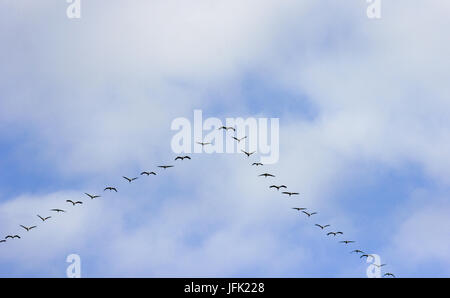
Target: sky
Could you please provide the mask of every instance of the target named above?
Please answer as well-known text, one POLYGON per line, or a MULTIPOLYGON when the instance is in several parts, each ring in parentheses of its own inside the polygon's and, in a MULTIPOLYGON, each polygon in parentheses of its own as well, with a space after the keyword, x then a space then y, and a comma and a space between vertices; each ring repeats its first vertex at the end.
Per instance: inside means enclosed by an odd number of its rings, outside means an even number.
POLYGON ((368 264, 350 251, 357 248, 380 256, 384 273, 391 272, 400 277, 450 277, 450 84, 450 41, 445 31, 450 25, 450 5, 447 1, 382 0, 381 20, 367 18, 365 0, 209 1, 125 1, 113 0, 81 1, 81 19, 68 19, 66 1, 3 0, 0 9, 0 236, 19 233, 23 239, 0 243, 0 277, 66 277, 67 255, 80 255, 82 277, 365 277, 368 264), (247 159, 243 154, 191 154, 192 160, 173 161, 171 121, 179 117, 193 119, 194 110, 202 110, 205 117, 280 118, 280 153, 278 162, 261 168, 250 167, 259 154, 247 159), (268 188, 272 183, 285 184, 301 195, 289 199, 268 188), (315 224, 331 224, 331 229, 344 230, 344 236, 329 238, 315 224), (121 176, 138 176, 142 170, 158 171, 158 175, 127 183, 121 176), (55 214, 43 224, 36 215, 49 215, 52 208, 67 209, 66 214, 55 214), (305 207, 320 213, 308 218, 290 208, 305 207), (84 201, 83 206, 69 207, 67 199, 84 201), (119 193, 102 192, 109 184, 118 187, 119 193), (39 225, 36 229, 26 233, 19 225, 39 225), (277 175, 272 180, 257 176, 265 171, 277 175), (176 167, 163 171, 156 167, 167 162, 176 167), (84 192, 102 194, 100 199, 90 200, 84 192), (347 247, 337 240, 357 240, 347 247))

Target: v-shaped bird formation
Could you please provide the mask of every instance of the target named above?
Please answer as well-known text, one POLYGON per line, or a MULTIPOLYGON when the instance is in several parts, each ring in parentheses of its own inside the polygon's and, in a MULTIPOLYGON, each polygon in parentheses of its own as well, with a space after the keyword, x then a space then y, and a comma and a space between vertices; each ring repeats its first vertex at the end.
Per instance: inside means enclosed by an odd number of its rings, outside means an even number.
MULTIPOLYGON (((278 193, 282 189, 286 189, 280 193, 289 197, 294 196, 299 196, 301 193, 295 192, 287 191, 288 187, 284 184, 278 185, 273 184, 268 189, 276 189, 278 193)), ((131 177, 123 176, 121 177, 129 183, 133 182, 139 178, 139 176, 144 176, 157 175, 156 171, 142 171, 138 177, 131 177)), ((292 209, 302 213, 308 218, 319 213, 316 211, 311 211, 304 207, 293 207, 292 209)), ((360 259, 366 258, 373 258, 373 256, 359 249, 355 249, 349 253, 360 255, 360 259)), ((4 239, 0 239, 0 243, 7 243, 7 241, 13 241, 16 239, 21 239, 21 235, 13 234, 11 235, 7 235, 4 239)), ((340 235, 344 235, 344 232, 340 231, 327 231, 326 236, 333 236, 332 238, 336 237, 340 235)), ((32 226, 18 225, 28 233, 37 228, 37 224, 32 226)), ((74 201, 69 199, 65 201, 73 207, 84 204, 80 200, 74 201)), ((317 227, 321 230, 325 230, 332 226, 329 224, 320 224, 316 223, 313 225, 317 227)), ((118 193, 118 188, 114 186, 106 186, 103 191, 113 192, 118 193)), ((258 177, 271 178, 275 178, 276 176, 270 173, 263 173, 258 175, 258 177)), ((46 216, 44 217, 38 214, 37 216, 41 221, 43 223, 51 219, 53 216, 46 216)), ((87 193, 83 193, 92 200, 97 198, 101 198, 101 195, 87 193)), ((346 245, 350 245, 357 242, 353 240, 339 240, 338 242, 346 245)), ((179 160, 183 161, 186 159, 191 161, 191 157, 186 155, 187 156, 178 156, 173 160, 177 161, 179 160)), ((175 166, 173 165, 161 165, 157 167, 160 168, 164 171, 175 166)), ((59 213, 66 213, 66 210, 55 208, 48 211, 59 213)), ((235 132, 237 130, 232 127, 226 127, 224 126, 218 129, 226 131, 230 130, 235 132)), ((233 139, 239 143, 248 137, 246 136, 239 138, 232 136, 233 139)), ((246 156, 246 158, 250 158, 255 152, 249 152, 241 150, 246 156)), ((202 142, 196 142, 204 147, 213 143, 200 141, 202 142)), ((388 272, 383 275, 383 277, 397 277, 392 273, 388 272)), ((263 166, 263 163, 255 162, 250 165, 253 166, 263 166)), ((388 265, 386 264, 372 264, 380 268, 388 265)))

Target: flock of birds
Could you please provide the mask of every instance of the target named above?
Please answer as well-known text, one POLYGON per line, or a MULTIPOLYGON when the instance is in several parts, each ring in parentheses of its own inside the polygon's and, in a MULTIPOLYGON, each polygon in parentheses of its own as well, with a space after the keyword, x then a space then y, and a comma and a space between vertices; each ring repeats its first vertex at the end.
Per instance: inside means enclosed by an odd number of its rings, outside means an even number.
MULTIPOLYGON (((277 191, 284 190, 280 193, 290 197, 293 196, 298 196, 299 192, 293 192, 287 191, 288 187, 283 184, 281 185, 271 185, 268 189, 276 189, 277 191)), ((309 218, 319 213, 315 211, 311 211, 304 207, 293 207, 292 209, 302 213, 309 218)), ((359 249, 354 249, 350 253, 359 255, 360 258, 373 258, 373 256, 359 249)), ((21 236, 16 234, 10 234, 0 241, 0 243, 6 243, 8 239, 14 240, 15 239, 21 239, 21 236)), ((334 237, 345 234, 341 231, 328 231, 325 236, 332 236, 334 237)), ((139 176, 146 176, 157 175, 157 173, 153 171, 142 171, 139 176)), ((74 201, 69 199, 65 202, 71 204, 71 206, 82 205, 83 201, 74 201)), ((32 226, 19 225, 27 232, 37 228, 36 224, 32 226)), ((123 179, 130 183, 140 178, 138 177, 132 177, 122 176, 123 179)), ((118 191, 117 187, 107 186, 103 191, 116 192, 117 194, 118 191)), ((102 197, 100 195, 86 193, 84 194, 92 200, 102 197)), ((328 224, 323 225, 319 224, 314 225, 324 231, 332 226, 328 224)), ((191 156, 178 156, 173 160, 177 161, 179 160, 183 161, 184 159, 191 160, 191 156)), ((52 216, 48 216, 44 217, 38 214, 37 216, 43 223, 52 218, 52 216)), ((268 173, 263 173, 258 176, 260 177, 269 178, 275 178, 275 175, 268 173)), ((357 241, 351 240, 341 240, 338 242, 346 245, 355 243, 357 241)), ((236 128, 223 126, 218 129, 227 131, 230 130, 236 132, 236 128)), ((164 170, 175 167, 174 165, 161 165, 157 167, 164 170)), ((50 210, 51 212, 60 213, 65 213, 66 210, 55 208, 50 210)), ((248 158, 253 155, 257 151, 249 152, 241 150, 248 158)), ((231 137, 239 143, 248 137, 238 138, 235 136, 231 137)), ((382 276, 387 277, 395 277, 394 273, 387 272, 382 276)), ((255 162, 250 165, 258 167, 263 166, 263 164, 259 162, 255 162)), ((212 143, 203 142, 196 142, 203 146, 211 145, 212 143)), ((380 268, 386 266, 387 264, 372 264, 380 268)))

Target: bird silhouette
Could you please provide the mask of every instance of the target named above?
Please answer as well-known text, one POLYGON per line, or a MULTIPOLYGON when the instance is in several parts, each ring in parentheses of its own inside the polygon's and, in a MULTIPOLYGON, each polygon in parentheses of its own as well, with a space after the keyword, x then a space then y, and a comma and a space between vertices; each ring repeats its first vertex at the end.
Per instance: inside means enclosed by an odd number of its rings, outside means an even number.
POLYGON ((27 226, 21 225, 19 226, 23 228, 27 231, 27 232, 37 227, 38 226, 25 227, 27 226))
POLYGON ((350 244, 351 243, 355 243, 355 241, 343 240, 345 241, 340 241, 340 243, 350 244))
POLYGON ((301 211, 309 217, 316 214, 318 213, 316 212, 309 213, 305 211, 301 211))
POLYGON ((103 190, 106 191, 106 190, 118 192, 116 188, 114 187, 107 187, 103 190))
POLYGON ((211 143, 202 142, 198 142, 196 143, 202 145, 202 147, 206 146, 207 145, 211 145, 211 143))
POLYGON ((37 215, 43 222, 51 218, 51 216, 45 217, 45 218, 39 215, 37 215))
POLYGON ((152 171, 153 172, 150 172, 144 171, 139 174, 141 175, 146 175, 147 176, 152 175, 156 175, 156 173, 152 171))
POLYGON ((274 185, 272 185, 268 188, 276 188, 278 192, 281 188, 285 188, 286 190, 287 186, 283 185, 278 186, 274 185))
POLYGON ((325 225, 323 226, 319 224, 315 224, 315 226, 316 226, 322 229, 322 230, 330 226, 331 225, 325 225))
POLYGON ((86 195, 92 199, 98 198, 102 196, 99 195, 92 195, 88 193, 85 193, 86 195))
POLYGON ((373 263, 373 265, 379 268, 380 268, 387 265, 388 264, 377 264, 373 263))
POLYGON ((394 274, 390 273, 386 273, 382 276, 387 277, 385 276, 390 276, 395 278, 396 276, 394 274))
POLYGON ((18 235, 7 235, 5 238, 5 240, 9 238, 12 239, 16 239, 14 238, 20 239, 22 238, 18 235))
POLYGON ((358 249, 354 250, 351 252, 349 253, 359 253, 364 254, 364 252, 358 249))
POLYGON ((0 243, 5 243, 7 241, 5 240, 0 240, 0 243))
POLYGON ((54 208, 56 209, 52 209, 49 211, 53 211, 59 213, 61 212, 64 213, 67 211, 60 209, 58 209, 54 208))
POLYGON ((270 177, 274 177, 276 176, 268 173, 264 173, 258 176, 263 177, 267 177, 265 178, 270 177))
POLYGON ((191 160, 191 157, 187 156, 178 156, 174 159, 177 160, 182 160, 187 159, 191 160))
POLYGON ((329 235, 337 236, 339 234, 343 234, 343 232, 331 232, 327 233, 327 237, 329 235))
POLYGON ((239 138, 233 136, 232 138, 238 142, 239 144, 240 142, 241 141, 247 138, 247 136, 243 137, 239 139, 239 138))
POLYGON ((165 165, 161 166, 157 166, 160 168, 166 169, 174 167, 173 165, 165 165))
POLYGON ((253 166, 263 166, 263 164, 259 162, 256 162, 251 165, 253 166))
POLYGON ((236 131, 236 129, 232 127, 229 127, 223 126, 218 129, 219 130, 227 130, 225 131, 231 130, 236 131))
POLYGON ((130 178, 129 178, 125 176, 121 176, 130 183, 138 179, 138 177, 130 178))
POLYGON ((307 210, 307 208, 303 208, 295 207, 296 208, 291 208, 298 211, 307 210))
POLYGON ((73 202, 75 201, 70 200, 66 200, 66 202, 68 202, 72 204, 74 206, 78 204, 83 204, 83 202, 79 201, 73 202))
POLYGON ((250 152, 246 152, 248 151, 241 150, 243 153, 247 155, 247 157, 249 157, 257 151, 250 152))
POLYGON ((290 195, 288 196, 291 197, 293 195, 299 195, 299 193, 295 192, 282 192, 282 194, 290 195))

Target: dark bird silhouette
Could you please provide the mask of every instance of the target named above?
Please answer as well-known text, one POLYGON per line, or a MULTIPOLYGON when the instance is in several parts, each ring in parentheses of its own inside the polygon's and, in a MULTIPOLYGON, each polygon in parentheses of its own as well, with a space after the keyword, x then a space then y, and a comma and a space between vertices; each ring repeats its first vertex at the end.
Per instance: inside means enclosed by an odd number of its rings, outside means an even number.
POLYGON ((231 130, 236 131, 236 129, 232 127, 229 127, 223 126, 218 129, 219 130, 223 130, 221 129, 226 130, 228 130, 226 131, 231 130))
POLYGON ((130 178, 129 178, 125 176, 121 176, 130 183, 138 179, 138 177, 130 178))
POLYGON ((202 142, 198 142, 196 143, 202 145, 202 147, 207 146, 205 145, 210 145, 211 143, 202 142))
POLYGON ((165 169, 175 167, 172 165, 162 165, 164 166, 159 166, 157 167, 165 169))
POLYGON ((191 160, 191 157, 187 156, 178 156, 174 159, 177 160, 182 160, 187 159, 191 160))
POLYGON ((156 173, 152 171, 153 172, 142 171, 144 172, 140 173, 140 175, 146 175, 147 176, 152 175, 156 175, 156 173))
POLYGON ((326 235, 328 236, 329 235, 337 236, 339 234, 343 234, 343 232, 330 232, 326 235))
POLYGON ((7 241, 5 240, 0 240, 0 243, 5 243, 7 241))
POLYGON ((295 192, 282 192, 282 194, 290 195, 288 196, 291 197, 293 195, 299 195, 299 193, 295 192))
POLYGON ((385 276, 390 276, 395 278, 395 275, 391 273, 386 273, 382 276, 387 277, 385 276))
POLYGON ((37 215, 43 222, 51 218, 51 216, 45 217, 46 218, 39 216, 41 215, 37 215))
POLYGON ((316 214, 318 213, 316 212, 309 213, 305 211, 301 211, 309 217, 316 214))
POLYGON ((307 210, 307 208, 303 208, 295 207, 296 208, 291 208, 298 211, 307 210))
POLYGON ((258 162, 254 163, 253 162, 252 166, 263 166, 263 164, 258 162))
POLYGON ((322 229, 322 230, 328 227, 330 227, 330 225, 325 225, 323 226, 319 224, 315 224, 315 226, 316 226, 322 229))
POLYGON ((107 187, 103 190, 106 191, 106 190, 118 192, 116 188, 114 187, 107 187))
POLYGON ((274 177, 276 176, 268 173, 265 173, 258 176, 262 177, 261 176, 268 178, 266 177, 274 177))
POLYGON ((247 152, 243 150, 240 150, 248 156, 246 157, 249 157, 257 151, 250 152, 247 152))
POLYGON ((283 185, 278 186, 274 185, 272 185, 268 188, 276 188, 278 192, 281 188, 285 188, 286 190, 287 186, 283 185))
POLYGON ((92 199, 98 198, 102 196, 98 195, 92 195, 88 193, 84 193, 92 199))
POLYGON ((5 238, 5 240, 9 238, 11 239, 18 238, 16 239, 20 239, 22 238, 18 235, 7 235, 5 238))
POLYGON ((67 211, 60 209, 52 209, 49 211, 53 211, 58 213, 63 212, 63 213, 67 211))
POLYGON ((38 226, 25 227, 27 226, 20 225, 20 227, 24 228, 27 232, 37 227, 38 226))
POLYGON ((344 243, 347 244, 351 243, 355 243, 355 241, 343 240, 345 241, 340 241, 340 243, 344 243))
POLYGON ((66 202, 68 202, 72 204, 74 206, 78 204, 83 204, 83 202, 79 201, 73 202, 75 201, 70 200, 66 200, 66 202))
POLYGON ((366 257, 364 258, 373 257, 371 255, 367 254, 363 254, 359 257, 361 258, 366 257))
POLYGON ((364 254, 364 252, 358 249, 354 250, 351 252, 349 253, 359 253, 364 254))
POLYGON ((241 143, 239 142, 247 138, 247 136, 241 138, 240 139, 236 137, 231 137, 239 143, 241 143))

